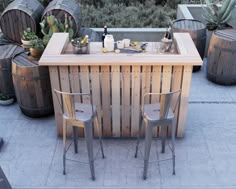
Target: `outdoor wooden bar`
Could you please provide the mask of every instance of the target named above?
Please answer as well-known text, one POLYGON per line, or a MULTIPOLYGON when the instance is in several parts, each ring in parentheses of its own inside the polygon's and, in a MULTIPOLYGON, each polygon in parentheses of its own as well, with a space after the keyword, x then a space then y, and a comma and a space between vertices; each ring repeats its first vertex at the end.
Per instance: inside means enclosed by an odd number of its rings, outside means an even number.
MULTIPOLYGON (((188 108, 188 100, 191 82, 193 65, 202 65, 202 60, 189 34, 187 33, 175 33, 174 36, 177 52, 176 54, 159 54, 154 52, 155 43, 148 43, 147 53, 125 54, 124 53, 116 54, 112 52, 108 53, 102 53, 102 43, 90 43, 90 54, 84 55, 78 55, 72 54, 72 49, 67 33, 54 33, 39 62, 40 66, 49 66, 50 77, 52 90, 56 89, 68 92, 76 92, 91 93, 91 98, 77 99, 84 103, 92 103, 97 106, 100 124, 103 126, 103 137, 137 137, 140 118, 140 110, 142 102, 142 97, 144 93, 151 92, 159 93, 160 92, 167 92, 182 89, 181 100, 175 113, 176 119, 176 133, 177 137, 183 137, 186 125, 186 120, 188 108)), ((62 115, 59 104, 54 93, 53 98, 58 135, 62 135, 62 115)), ((158 102, 159 98, 156 96, 149 99, 144 103, 153 102, 158 102)), ((156 127, 154 136, 159 136, 159 131, 156 127)), ((98 136, 96 128, 93 135, 98 136)))

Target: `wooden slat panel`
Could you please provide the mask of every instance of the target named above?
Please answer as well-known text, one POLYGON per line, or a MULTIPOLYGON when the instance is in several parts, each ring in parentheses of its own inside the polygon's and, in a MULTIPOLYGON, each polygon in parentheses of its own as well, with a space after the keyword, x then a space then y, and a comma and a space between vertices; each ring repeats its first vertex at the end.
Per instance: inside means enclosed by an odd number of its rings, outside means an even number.
MULTIPOLYGON (((100 79, 99 70, 99 66, 92 66, 90 67, 91 71, 91 82, 92 94, 93 104, 96 105, 97 109, 98 119, 100 126, 102 125, 101 116, 102 116, 101 101, 101 92, 100 79)), ((98 136, 98 131, 96 127, 94 129, 94 134, 97 138, 98 136)))
MULTIPOLYGON (((90 88, 89 73, 89 67, 87 66, 80 66, 81 82, 81 92, 84 93, 89 93, 90 95, 90 88)), ((87 96, 82 96, 82 103, 90 104, 91 102, 91 101, 90 97, 86 95, 87 96)))
MULTIPOLYGON (((172 66, 163 66, 163 70, 162 85, 161 92, 164 93, 170 92, 171 86, 171 80, 172 70, 172 66)), ((159 135, 166 134, 167 134, 167 127, 164 127, 160 129, 159 135)))
POLYGON ((131 135, 132 137, 136 137, 138 132, 140 116, 140 83, 141 85, 140 78, 141 78, 140 74, 141 70, 141 66, 132 66, 132 93, 131 98, 132 103, 131 110, 131 135))
MULTIPOLYGON (((142 104, 146 104, 150 103, 150 96, 146 96, 146 97, 147 98, 143 99, 144 94, 147 93, 151 92, 150 90, 151 74, 151 66, 143 66, 142 69, 142 81, 141 96, 141 106, 142 104), (144 103, 143 101, 144 99, 144 103)), ((144 136, 144 133, 145 129, 143 126, 142 131, 142 136, 144 136)))
POLYGON ((190 86, 192 77, 192 66, 184 66, 183 74, 182 85, 182 90, 180 102, 179 114, 178 127, 177 133, 177 137, 183 137, 186 125, 187 112, 188 108, 188 99, 190 90, 190 86))
POLYGON ((121 133, 120 135, 121 130, 120 127, 121 127, 120 122, 120 66, 111 66, 112 84, 111 82, 112 90, 112 136, 115 137, 120 137, 121 133))
MULTIPOLYGON (((59 69, 60 79, 61 91, 66 92, 71 92, 70 90, 70 86, 69 71, 69 67, 67 66, 60 66, 59 69)), ((72 127, 67 127, 67 136, 71 136, 72 134, 72 127)), ((62 127, 61 125, 60 131, 61 129, 61 134, 63 130, 62 131, 62 127)), ((61 123, 59 124, 63 125, 61 123)))
MULTIPOLYGON (((173 68, 172 83, 172 87, 171 91, 175 91, 180 90, 182 86, 181 87, 182 83, 182 79, 183 67, 181 66, 174 66, 173 68)), ((179 113, 179 103, 178 106, 175 111, 175 126, 177 132, 178 115, 179 113)), ((172 111, 174 107, 176 103, 176 102, 178 99, 178 94, 175 94, 173 97, 173 101, 172 101, 173 103, 171 105, 172 111)), ((168 131, 168 135, 171 136, 171 129, 169 126, 168 131)))
MULTIPOLYGON (((63 120, 61 109, 60 105, 56 96, 54 92, 54 89, 61 90, 60 84, 59 77, 58 67, 56 66, 50 66, 49 69, 50 77, 52 92, 53 99, 54 111, 55 117, 57 128, 57 130, 58 136, 62 136, 63 132, 62 124, 63 120)), ((60 98, 59 100, 61 100, 60 98)), ((61 101, 60 102, 61 104, 61 101)))
POLYGON ((130 66, 122 66, 122 137, 129 137, 130 135, 130 100, 130 87, 131 79, 130 66))
MULTIPOLYGON (((79 67, 77 66, 71 66, 69 67, 70 71, 70 80, 71 92, 75 93, 79 93, 81 92, 80 89, 80 84, 79 71, 79 67)), ((79 137, 83 137, 84 135, 84 129, 82 128, 78 128, 78 135, 79 137)), ((81 102, 81 97, 79 96, 77 97, 75 97, 76 102, 81 102)))
POLYGON ((108 137, 110 137, 112 133, 111 126, 111 120, 110 103, 110 71, 109 66, 101 66, 101 76, 102 94, 102 101, 103 119, 103 136, 108 137))
MULTIPOLYGON (((161 91, 160 92, 161 86, 161 66, 153 66, 152 75, 152 80, 151 84, 152 90, 151 88, 152 92, 153 93, 160 93, 161 91)), ((151 103, 155 103, 159 102, 159 96, 155 95, 151 97, 151 103)), ((155 127, 153 129, 153 136, 156 137, 158 133, 158 129, 159 128, 155 127)))

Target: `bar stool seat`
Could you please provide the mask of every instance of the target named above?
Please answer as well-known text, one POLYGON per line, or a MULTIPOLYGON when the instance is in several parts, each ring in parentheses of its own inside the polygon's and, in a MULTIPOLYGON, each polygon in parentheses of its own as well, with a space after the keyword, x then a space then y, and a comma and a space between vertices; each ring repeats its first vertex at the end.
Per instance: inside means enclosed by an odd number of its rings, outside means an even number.
MULTIPOLYGON (((91 119, 93 116, 93 115, 92 108, 94 112, 98 112, 96 111, 96 107, 94 104, 93 107, 89 104, 75 103, 75 117, 74 121, 79 121, 77 122, 81 121, 82 122, 91 121, 91 119)), ((74 119, 69 118, 69 117, 66 113, 63 115, 65 119, 71 119, 71 121, 74 119)))
MULTIPOLYGON (((143 108, 143 112, 142 112, 144 116, 144 117, 150 121, 160 121, 160 103, 156 103, 152 104, 145 104, 143 108)), ((170 108, 167 116, 167 119, 171 119, 174 118, 174 114, 172 110, 170 108)))
POLYGON ((97 126, 98 130, 100 146, 103 158, 105 157, 104 154, 102 142, 101 138, 102 138, 101 126, 99 126, 97 113, 95 105, 82 103, 77 103, 75 97, 82 96, 90 96, 90 94, 80 93, 70 93, 59 91, 55 89, 54 90, 54 91, 57 97, 59 104, 60 104, 63 115, 63 143, 64 147, 63 158, 63 174, 66 174, 66 159, 66 154, 70 146, 67 148, 66 144, 67 138, 67 127, 71 125, 73 129, 73 133, 75 153, 79 152, 78 151, 78 127, 83 128, 84 128, 85 138, 87 146, 88 156, 92 180, 95 180, 94 162, 93 147, 93 126, 92 122, 94 121, 96 127, 97 126), (61 102, 60 98, 61 100, 62 98, 62 104, 61 102))

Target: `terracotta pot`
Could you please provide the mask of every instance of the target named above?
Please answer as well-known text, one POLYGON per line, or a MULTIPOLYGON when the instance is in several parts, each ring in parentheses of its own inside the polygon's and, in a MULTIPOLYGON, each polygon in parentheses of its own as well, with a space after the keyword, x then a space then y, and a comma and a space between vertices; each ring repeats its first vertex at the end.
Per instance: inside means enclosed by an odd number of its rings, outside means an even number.
POLYGON ((32 57, 36 58, 40 58, 43 53, 44 49, 42 49, 30 48, 30 53, 32 57))

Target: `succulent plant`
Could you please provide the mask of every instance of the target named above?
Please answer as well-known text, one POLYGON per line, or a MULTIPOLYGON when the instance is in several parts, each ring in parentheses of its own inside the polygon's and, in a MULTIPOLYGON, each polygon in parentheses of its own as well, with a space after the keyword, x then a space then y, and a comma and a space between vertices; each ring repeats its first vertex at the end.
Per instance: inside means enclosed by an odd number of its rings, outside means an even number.
POLYGON ((37 34, 36 36, 35 32, 31 31, 31 28, 27 28, 23 31, 22 35, 22 39, 28 41, 32 40, 37 39, 37 34))
POLYGON ((206 3, 206 7, 203 7, 203 18, 207 21, 207 25, 209 26, 213 26, 214 29, 219 28, 224 28, 225 26, 231 18, 232 14, 232 10, 233 10, 236 4, 236 0, 225 0, 222 2, 222 6, 218 6, 217 1, 213 0, 205 0, 206 3))

